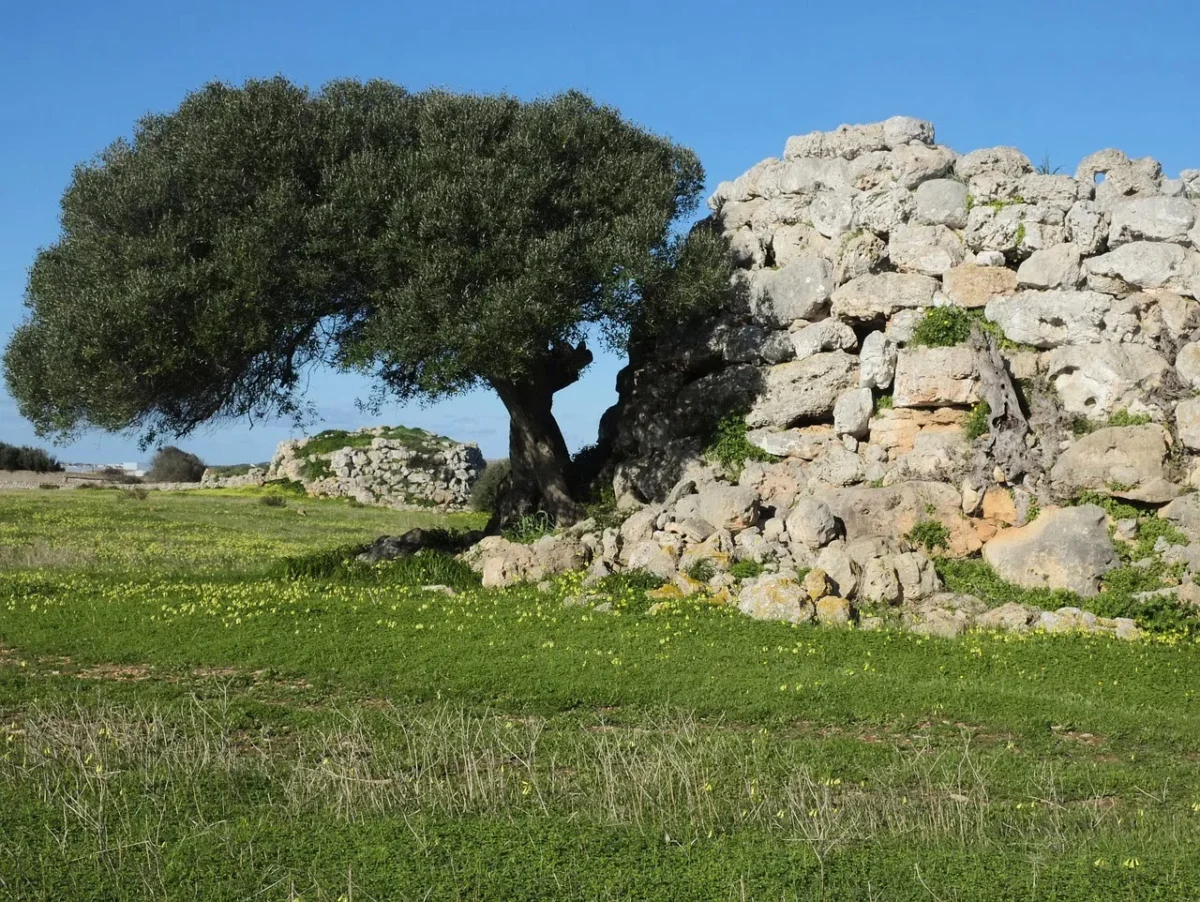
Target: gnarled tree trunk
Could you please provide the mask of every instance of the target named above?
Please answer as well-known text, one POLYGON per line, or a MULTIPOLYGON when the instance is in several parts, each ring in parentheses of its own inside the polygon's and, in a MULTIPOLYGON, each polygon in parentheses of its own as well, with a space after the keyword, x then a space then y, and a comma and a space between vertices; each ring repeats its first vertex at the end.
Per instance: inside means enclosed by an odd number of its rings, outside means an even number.
POLYGON ((492 385, 510 414, 510 484, 501 496, 493 526, 527 515, 543 511, 561 525, 573 523, 582 515, 583 507, 572 495, 569 474, 571 459, 560 428, 552 412, 553 397, 556 392, 577 381, 582 371, 592 360, 591 353, 583 343, 576 347, 557 345, 543 365, 532 376, 523 381, 493 380, 492 385))

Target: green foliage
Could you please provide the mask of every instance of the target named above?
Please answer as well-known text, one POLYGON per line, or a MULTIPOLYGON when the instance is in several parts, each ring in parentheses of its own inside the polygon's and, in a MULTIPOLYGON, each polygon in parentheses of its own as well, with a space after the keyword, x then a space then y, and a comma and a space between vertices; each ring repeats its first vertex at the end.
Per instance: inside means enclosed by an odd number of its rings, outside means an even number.
POLYGON ((500 493, 511 472, 511 463, 506 459, 489 462, 471 489, 470 503, 472 510, 489 514, 495 512, 500 498, 500 493))
POLYGON ((1022 246, 1025 240, 1027 232, 1024 221, 1018 224, 1014 237, 1014 242, 1018 248, 1022 246))
POLYGON ((235 86, 213 83, 187 96, 173 113, 146 116, 94 160, 77 167, 62 200, 62 234, 33 264, 27 289, 28 317, 18 328, 4 355, 5 377, 21 411, 44 433, 69 435, 87 428, 139 431, 145 440, 184 434, 217 417, 300 415, 304 367, 318 362, 375 373, 380 396, 437 398, 488 385, 551 392, 574 379, 591 354, 567 354, 590 329, 623 351, 634 328, 652 331, 714 307, 728 291, 729 268, 720 235, 710 224, 678 237, 676 229, 696 208, 706 177, 695 154, 574 91, 535 101, 433 90, 415 93, 385 82, 335 81, 314 92, 278 77, 235 86))
POLYGON ((995 210, 1000 210, 1010 206, 1025 204, 1026 200, 1021 196, 1017 195, 1010 198, 1001 199, 997 199, 987 202, 986 206, 990 207, 995 210))
POLYGON ((765 571, 765 567, 761 563, 751 560, 744 560, 733 563, 729 569, 729 573, 736 578, 744 580, 756 578, 765 571))
POLYGON ((948 528, 938 521, 930 519, 917 521, 904 537, 911 545, 923 547, 931 553, 939 548, 946 549, 949 545, 950 533, 948 528))
POLYGON ((305 481, 311 482, 332 477, 333 473, 331 462, 327 458, 309 456, 305 458, 300 466, 301 475, 305 481))
POLYGON ((297 458, 311 458, 315 456, 327 455, 344 448, 369 448, 376 438, 402 442, 409 449, 419 454, 435 451, 444 439, 425 430, 402 426, 382 427, 379 433, 339 430, 324 430, 307 439, 294 453, 297 458))
POLYGON ((1123 408, 1115 411, 1108 420, 1107 425, 1113 427, 1123 427, 1144 425, 1152 422, 1152 417, 1147 413, 1132 414, 1127 410, 1123 408))
POLYGON ((1025 589, 1003 580, 990 565, 980 559, 955 559, 941 557, 934 560, 934 564, 948 591, 973 595, 982 599, 993 607, 1009 603, 1027 604, 1049 610, 1077 604, 1080 600, 1075 594, 1064 590, 1036 589, 1025 589))
POLYGON ((146 473, 145 479, 150 482, 200 482, 206 467, 202 460, 194 454, 182 450, 174 446, 165 446, 156 452, 146 473))
POLYGON ((735 476, 740 473, 746 461, 759 461, 768 462, 776 459, 771 455, 749 442, 744 412, 731 412, 719 420, 704 452, 706 458, 720 465, 735 476))
POLYGON ((990 425, 990 405, 985 401, 979 401, 973 406, 964 423, 964 432, 967 439, 973 440, 989 433, 990 425))
POLYGON ((546 511, 539 511, 535 513, 517 518, 504 529, 503 536, 510 541, 522 544, 531 544, 543 537, 555 533, 556 525, 553 518, 546 511))
POLYGON ((890 392, 886 392, 878 395, 874 400, 873 410, 877 414, 882 411, 894 409, 894 395, 890 392))
POLYGON ((693 562, 686 570, 686 575, 695 580, 706 583, 716 575, 716 568, 713 562, 707 558, 702 558, 693 562))
POLYGON ((1184 546, 1189 544, 1188 538, 1169 520, 1155 516, 1142 516, 1138 522, 1135 547, 1133 552, 1135 559, 1147 557, 1154 553, 1154 547, 1160 538, 1164 540, 1169 544, 1184 546))
POLYGON ((1036 172, 1041 175, 1052 175, 1059 174, 1063 171, 1061 166, 1052 166, 1051 159, 1047 151, 1044 155, 1041 161, 1036 168, 1036 172))
POLYGON ((1091 490, 1081 490, 1066 502, 1068 506, 1094 505, 1102 508, 1112 520, 1135 519, 1141 516, 1146 508, 1136 506, 1130 502, 1113 498, 1108 495, 1091 490))
POLYGON ((267 494, 259 497, 259 503, 264 506, 278 508, 283 508, 287 506, 287 500, 282 494, 267 494))
MULTIPOLYGON (((0 507, 1 555, 36 546, 64 555, 56 564, 0 566, 0 833, 5 839, 5 891, 15 899, 127 898, 140 891, 162 898, 405 898, 536 899, 857 899, 865 895, 901 899, 1175 899, 1200 894, 1197 673, 1200 645, 1172 630, 1135 643, 1099 636, 971 633, 960 640, 751 620, 730 607, 680 599, 646 618, 653 577, 634 573, 583 587, 581 575, 565 575, 545 590, 529 585, 490 591, 465 578, 453 597, 423 590, 462 564, 446 558, 359 567, 346 561, 371 536, 446 519, 313 500, 309 518, 275 516, 248 491, 155 492, 153 505, 122 503, 115 492, 7 492, 0 507), (289 580, 263 571, 266 562, 309 554, 341 544, 315 572, 289 580), (580 592, 613 605, 612 614, 561 603, 580 592), (267 867, 245 867, 230 850, 250 849, 267 867), (128 854, 149 838, 154 854, 128 854)), ((1087 603, 1103 613, 1114 586, 1087 603)), ((938 560, 941 572, 982 563, 938 560)), ((1163 602, 1141 609, 1151 621, 1163 602)))
POLYGON ((21 471, 29 471, 42 473, 49 472, 60 472, 64 469, 56 459, 42 449, 28 446, 16 446, 0 442, 0 470, 21 471))
POLYGON ((956 306, 930 307, 914 330, 910 345, 918 347, 947 347, 961 344, 969 339, 972 325, 980 318, 970 310, 956 306))

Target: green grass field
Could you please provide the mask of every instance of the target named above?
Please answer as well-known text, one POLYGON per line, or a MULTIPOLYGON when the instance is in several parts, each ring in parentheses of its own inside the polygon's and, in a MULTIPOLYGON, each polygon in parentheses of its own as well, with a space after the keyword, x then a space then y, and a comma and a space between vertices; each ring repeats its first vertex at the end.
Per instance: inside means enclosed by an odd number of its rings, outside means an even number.
MULTIPOLYGON (((1200 899, 1200 644, 1176 635, 1125 643, 1099 638, 973 634, 957 641, 754 622, 726 609, 686 600, 655 616, 634 585, 610 585, 613 614, 563 604, 580 579, 488 592, 444 560, 364 570, 334 566, 327 578, 287 579, 283 562, 446 519, 302 498, 269 507, 252 490, 133 495, 79 490, 0 493, 0 899, 436 900, 645 899, 682 900, 1200 899), (433 580, 455 584, 455 595, 422 587, 433 580)), ((478 526, 466 515, 447 525, 478 526)))

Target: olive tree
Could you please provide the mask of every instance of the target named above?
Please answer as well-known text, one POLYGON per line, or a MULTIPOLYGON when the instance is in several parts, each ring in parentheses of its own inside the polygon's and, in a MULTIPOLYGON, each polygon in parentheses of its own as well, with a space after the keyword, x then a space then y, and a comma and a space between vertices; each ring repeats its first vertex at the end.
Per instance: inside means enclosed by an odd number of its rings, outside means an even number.
POLYGON ((335 81, 316 93, 278 78, 233 87, 214 83, 190 95, 171 114, 146 116, 95 159, 77 167, 62 200, 62 234, 33 264, 26 293, 27 314, 4 354, 5 378, 22 412, 44 434, 65 437, 88 428, 137 432, 145 443, 187 434, 203 423, 230 417, 304 416, 303 374, 315 364, 362 371, 377 377, 372 400, 433 400, 485 386, 496 392, 510 414, 511 511, 538 507, 567 520, 579 511, 566 480, 569 454, 551 407, 555 393, 578 380, 592 358, 589 336, 623 351, 632 331, 650 335, 707 308, 728 285, 728 268, 717 236, 704 229, 682 238, 677 227, 695 208, 704 179, 695 154, 628 121, 576 91, 529 103, 510 97, 409 91, 385 82, 335 81))

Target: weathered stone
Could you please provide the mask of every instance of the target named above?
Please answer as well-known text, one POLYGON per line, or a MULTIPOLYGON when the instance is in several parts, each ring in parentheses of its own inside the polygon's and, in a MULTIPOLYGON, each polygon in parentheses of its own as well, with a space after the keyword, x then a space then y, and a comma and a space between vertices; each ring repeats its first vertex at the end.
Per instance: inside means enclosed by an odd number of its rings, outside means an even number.
POLYGON ((869 191, 862 194, 857 198, 856 220, 859 226, 877 235, 888 234, 900 225, 906 222, 915 213, 915 199, 912 193, 904 188, 892 187, 883 190, 869 191))
POLYGON ((913 191, 922 183, 931 179, 938 179, 949 174, 953 168, 955 157, 952 151, 947 148, 939 146, 927 146, 920 144, 911 144, 898 146, 886 155, 892 177, 899 186, 913 191))
POLYGON ((823 485, 838 486, 849 486, 864 481, 865 475, 864 462, 854 450, 850 450, 845 444, 835 444, 830 446, 824 454, 808 467, 809 486, 823 485))
POLYGON ((1193 389, 1200 389, 1200 342, 1193 342, 1182 346, 1177 353, 1175 364, 1175 369, 1183 381, 1193 389))
MULTIPOLYGON (((764 247, 769 247, 775 270, 785 268, 793 263, 818 258, 826 258, 830 257, 831 241, 806 222, 776 222, 765 228, 761 240, 764 247)), ((806 207, 804 215, 808 216, 806 207)))
POLYGON ((1014 602, 1010 602, 979 615, 976 619, 976 625, 983 629, 1010 632, 1028 632, 1032 623, 1041 615, 1041 610, 1035 607, 1014 602))
POLYGON ((752 489, 744 486, 734 486, 715 484, 703 488, 697 493, 696 503, 699 516, 718 530, 727 529, 733 533, 752 526, 758 521, 760 513, 758 494, 752 489))
POLYGON ((837 350, 852 350, 857 346, 858 340, 853 330, 846 324, 834 319, 828 319, 805 326, 789 333, 795 360, 802 360, 819 353, 837 350))
POLYGON ((1164 503, 1178 496, 1181 490, 1166 479, 1165 467, 1168 445, 1168 435, 1160 425, 1149 425, 1102 428, 1078 440, 1059 457, 1051 471, 1051 479, 1060 490, 1068 494, 1084 489, 1093 490, 1120 497, 1151 503, 1164 503))
POLYGON ((1003 579, 1026 588, 1067 589, 1087 598, 1098 593, 1100 578, 1118 563, 1106 526, 1104 510, 1092 504, 1078 507, 1043 511, 1039 518, 1026 526, 1001 531, 983 547, 983 557, 1003 579))
POLYGON ((998 208, 990 206, 974 206, 968 215, 968 224, 962 235, 964 243, 972 252, 995 251, 1008 255, 1014 254, 1024 246, 1033 225, 1033 209, 1024 204, 1012 204, 998 208))
POLYGON ((1106 246, 1110 223, 1109 214, 1091 200, 1081 200, 1071 207, 1065 218, 1066 234, 1067 239, 1080 248, 1081 252, 1087 256, 1097 254, 1106 246))
POLYGON ((860 440, 867 436, 874 403, 871 389, 860 387, 845 391, 836 401, 833 412, 835 432, 841 435, 850 435, 860 440))
POLYGON ((975 176, 986 173, 1001 173, 1014 177, 1020 177, 1033 172, 1033 167, 1028 158, 1015 147, 999 146, 976 150, 961 156, 955 162, 955 174, 960 178, 968 180, 975 176))
POLYGON ((756 271, 752 288, 752 300, 757 318, 772 325, 785 327, 798 319, 814 319, 821 313, 834 287, 832 264, 827 260, 817 257, 808 257, 795 260, 777 270, 767 269, 756 271))
POLYGON ((812 157, 818 158, 835 157, 851 160, 864 153, 883 150, 888 147, 883 123, 873 123, 866 125, 840 125, 834 130, 826 132, 815 132, 789 138, 785 145, 784 160, 790 160, 812 157))
POLYGON ((785 521, 788 535, 791 541, 813 549, 822 547, 835 539, 838 532, 837 522, 828 506, 822 502, 811 498, 802 498, 797 503, 785 521))
POLYGON ((902 272, 923 274, 929 276, 939 276, 963 262, 967 253, 961 241, 953 231, 943 225, 903 225, 895 228, 889 236, 888 256, 893 266, 902 272))
POLYGON ((1017 278, 1023 287, 1046 289, 1063 288, 1074 289, 1081 281, 1081 253, 1079 248, 1073 244, 1061 244, 1036 251, 1022 263, 1017 272, 1017 278))
POLYGON ((894 116, 882 122, 884 144, 890 149, 906 144, 917 143, 928 145, 934 145, 935 132, 933 124, 927 121, 905 116, 894 116))
POLYGON ((922 222, 933 225, 943 225, 956 229, 964 228, 967 223, 968 206, 967 202, 968 190, 964 183, 951 179, 933 179, 920 184, 915 193, 917 218, 922 222))
POLYGON ((665 547, 652 540, 637 543, 629 553, 627 566, 631 570, 643 570, 663 580, 672 580, 676 572, 676 557, 670 552, 674 549, 670 546, 665 547))
POLYGON ((876 446, 887 452, 889 459, 893 460, 913 450, 917 439, 923 431, 939 432, 954 431, 961 435, 963 422, 966 416, 966 410, 951 408, 919 409, 893 409, 879 410, 872 419, 870 426, 872 446, 876 446))
POLYGON ((825 596, 815 602, 815 614, 817 622, 823 626, 840 627, 848 626, 852 618, 852 605, 847 599, 837 596, 825 596))
POLYGON ((901 589, 902 600, 907 604, 932 596, 940 590, 941 584, 932 561, 923 553, 914 551, 895 555, 891 558, 901 589))
POLYGON ((816 602, 830 594, 833 588, 827 574, 819 566, 809 570, 804 576, 802 584, 810 600, 816 602))
POLYGON ((1026 290, 1010 296, 993 298, 985 307, 985 318, 999 325, 1007 338, 1015 342, 1041 348, 1052 348, 1063 344, 1108 341, 1117 341, 1137 330, 1137 315, 1131 304, 1094 291, 1026 290))
POLYGON ((895 376, 893 398, 896 407, 937 407, 973 404, 977 399, 978 377, 974 350, 965 346, 948 347, 907 347, 899 352, 895 376))
POLYGON ((1170 521, 1178 527, 1194 542, 1200 542, 1200 493, 1188 493, 1172 501, 1159 510, 1158 516, 1170 521))
POLYGON ((872 273, 878 268, 887 254, 887 246, 874 232, 866 231, 842 240, 837 250, 834 273, 835 284, 840 285, 854 278, 872 273))
POLYGON ((1175 407, 1176 436, 1187 449, 1194 451, 1200 450, 1200 399, 1193 398, 1180 401, 1175 407))
POLYGON ((968 263, 956 267, 943 274, 943 291, 956 306, 971 308, 983 307, 994 297, 1014 294, 1018 287, 1018 279, 1016 273, 1003 266, 985 266, 972 263, 968 263))
POLYGON ((961 497, 954 487, 941 482, 911 481, 884 487, 825 488, 815 491, 814 496, 827 504, 832 513, 843 525, 847 541, 870 537, 899 537, 909 532, 916 523, 925 520, 936 520, 948 528, 950 534, 948 554, 962 556, 978 550, 982 544, 972 525, 961 513, 961 497))
POLYGON ((1200 257, 1193 251, 1175 244, 1138 241, 1123 245, 1108 253, 1086 260, 1083 267, 1088 274, 1121 280, 1125 284, 1142 288, 1169 288, 1191 297, 1200 297, 1200 257))
POLYGON ((1162 175, 1160 163, 1149 157, 1131 161, 1123 152, 1113 149, 1107 149, 1091 154, 1079 163, 1074 178, 1082 184, 1094 185, 1096 202, 1102 207, 1108 209, 1130 197, 1153 195, 1158 193, 1162 175))
POLYGON ((817 426, 791 430, 777 431, 766 429, 758 429, 748 432, 747 439, 751 444, 768 453, 780 457, 793 457, 811 461, 819 457, 835 439, 832 429, 826 426, 817 426))
POLYGON ((858 567, 846 550, 844 543, 837 542, 821 549, 816 559, 816 567, 822 569, 830 580, 837 595, 847 598, 854 597, 858 584, 858 567))
POLYGON ((1196 220, 1196 211, 1191 201, 1183 197, 1162 197, 1149 196, 1131 198, 1117 202, 1112 206, 1110 235, 1108 239, 1109 247, 1114 249, 1126 243, 1137 241, 1163 241, 1184 244, 1188 243, 1188 234, 1196 220))
POLYGON ((765 575, 752 582, 745 584, 738 597, 738 608, 744 614, 758 620, 779 620, 794 623, 804 623, 813 620, 815 610, 804 589, 792 579, 783 576, 765 575))
POLYGON ((883 332, 876 331, 868 334, 863 340, 859 355, 859 383, 862 388, 887 389, 893 382, 898 353, 897 345, 883 332))
POLYGON ((837 398, 843 390, 855 386, 858 380, 856 358, 841 351, 820 353, 806 359, 773 366, 766 370, 762 392, 747 415, 746 422, 751 428, 770 426, 786 428, 803 419, 823 418, 830 416, 837 398))
POLYGON ((814 228, 821 234, 829 238, 833 238, 846 232, 853 226, 855 202, 858 192, 849 189, 837 191, 820 191, 815 195, 809 211, 810 219, 814 228))
POLYGON ((890 556, 881 556, 868 559, 863 566, 861 584, 858 594, 859 601, 871 604, 893 604, 901 600, 901 588, 890 556))
POLYGON ((831 310, 836 317, 849 320, 870 320, 889 316, 901 309, 931 306, 938 283, 930 277, 917 274, 893 273, 889 272, 858 277, 837 288, 833 293, 831 310))
POLYGON ((1091 191, 1090 187, 1082 185, 1069 176, 1061 174, 1045 174, 1036 172, 1022 176, 1018 184, 1018 194, 1029 203, 1047 205, 1065 213, 1078 201, 1090 197, 1091 191))
POLYGON ((1147 410, 1146 402, 1163 384, 1170 367, 1166 360, 1152 348, 1141 344, 1102 342, 1093 344, 1069 345, 1055 349, 1049 356, 1047 374, 1055 388, 1065 410, 1094 419, 1105 419, 1120 409, 1147 410))

